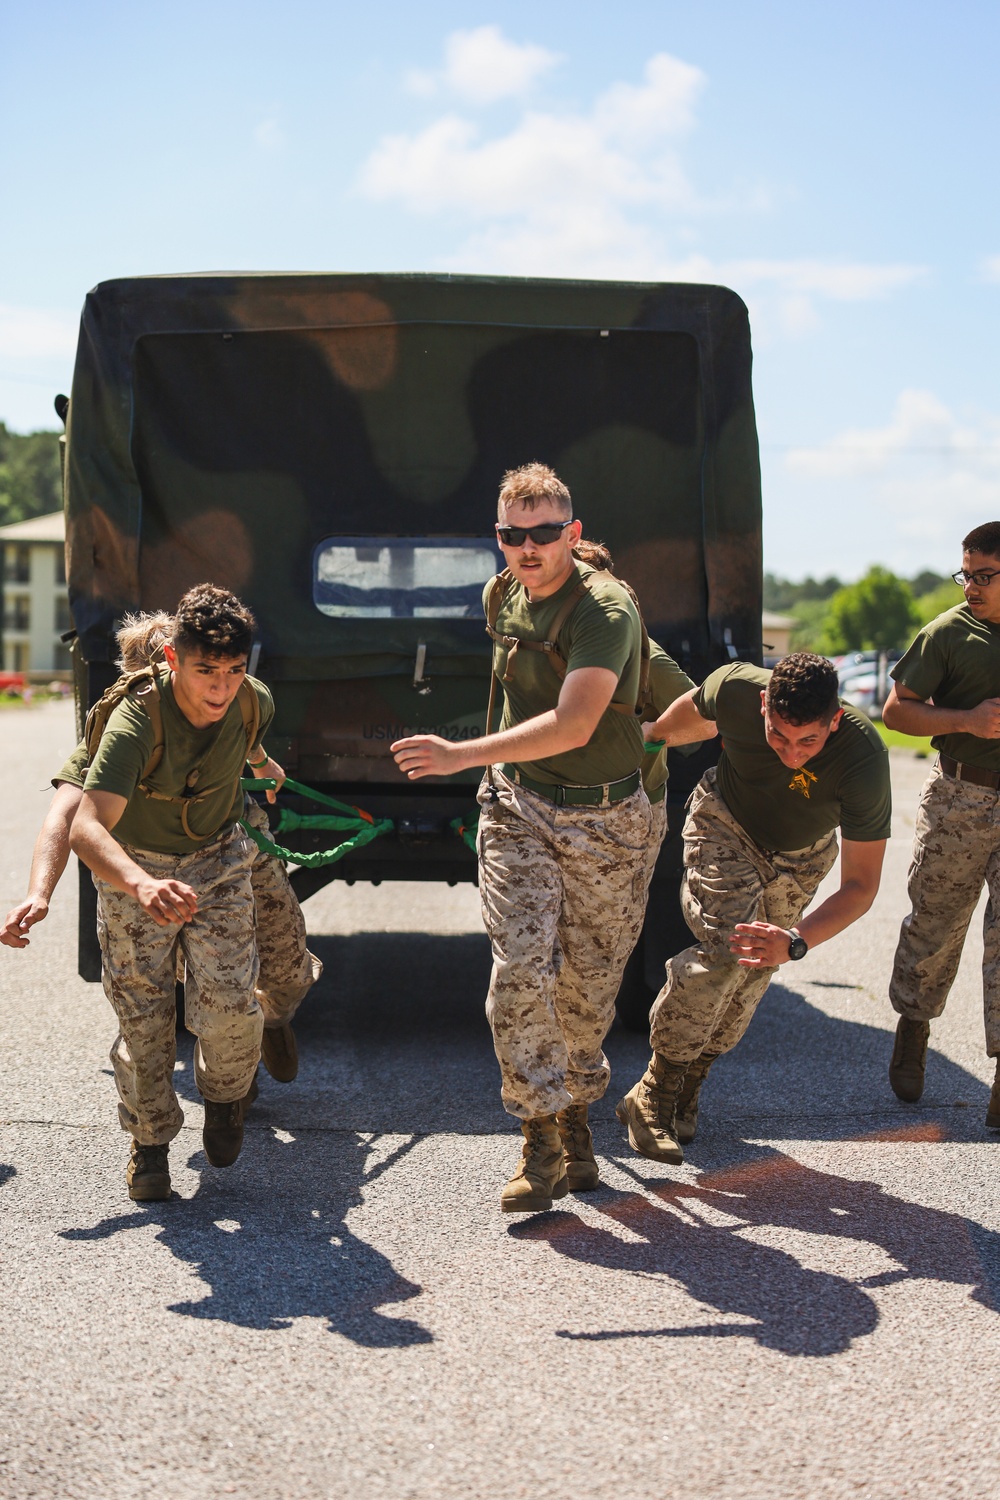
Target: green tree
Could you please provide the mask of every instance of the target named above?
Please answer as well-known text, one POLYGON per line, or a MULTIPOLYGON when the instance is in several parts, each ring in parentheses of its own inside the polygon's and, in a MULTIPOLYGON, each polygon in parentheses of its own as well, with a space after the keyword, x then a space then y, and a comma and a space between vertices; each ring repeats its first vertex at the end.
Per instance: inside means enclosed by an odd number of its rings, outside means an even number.
POLYGON ((833 654, 865 649, 886 650, 904 646, 920 621, 909 585, 886 568, 877 565, 870 568, 861 580, 838 590, 830 600, 824 624, 824 631, 829 650, 833 654))
POLYGON ((943 581, 931 591, 920 594, 914 602, 918 612, 920 625, 926 624, 939 615, 961 603, 963 596, 961 591, 952 580, 943 581))
POLYGON ((40 431, 28 434, 13 433, 0 421, 0 526, 62 509, 62 492, 58 432, 40 431))

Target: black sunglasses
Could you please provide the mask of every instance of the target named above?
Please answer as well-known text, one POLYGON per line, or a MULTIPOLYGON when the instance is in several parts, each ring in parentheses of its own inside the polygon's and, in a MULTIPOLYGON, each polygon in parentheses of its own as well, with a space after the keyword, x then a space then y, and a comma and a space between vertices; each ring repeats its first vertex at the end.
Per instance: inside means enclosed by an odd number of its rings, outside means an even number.
POLYGON ((497 524, 495 529, 500 542, 508 546, 522 546, 528 536, 537 545, 548 545, 557 540, 562 531, 573 524, 572 519, 557 523, 546 523, 526 528, 522 528, 497 524))

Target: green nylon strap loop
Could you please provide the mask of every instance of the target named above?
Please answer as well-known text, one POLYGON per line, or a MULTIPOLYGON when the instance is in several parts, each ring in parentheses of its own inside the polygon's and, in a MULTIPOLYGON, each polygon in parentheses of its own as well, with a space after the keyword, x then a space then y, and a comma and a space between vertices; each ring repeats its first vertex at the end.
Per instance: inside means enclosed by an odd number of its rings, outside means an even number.
POLYGON ((477 808, 474 818, 470 824, 466 824, 462 818, 456 818, 450 821, 450 827, 466 844, 474 853, 478 853, 477 842, 477 833, 479 821, 479 809, 477 808))
MULTIPOLYGON (((261 851, 274 857, 308 868, 318 868, 338 861, 352 851, 365 845, 384 834, 395 831, 392 819, 375 819, 356 806, 345 803, 288 778, 282 787, 337 810, 340 814, 303 814, 281 807, 275 830, 278 834, 305 829, 320 829, 338 831, 354 830, 354 834, 332 849, 310 853, 288 849, 274 842, 242 819, 240 825, 261 851)), ((461 818, 452 819, 449 826, 475 853, 479 813, 477 808, 473 822, 467 826, 461 818)), ((274 778, 247 778, 240 781, 244 791, 273 791, 278 786, 274 778)))
POLYGON ((666 743, 664 740, 658 740, 654 741, 645 741, 644 746, 644 750, 646 754, 657 753, 665 747, 666 743))
MULTIPOLYGON (((332 849, 309 853, 288 849, 274 842, 242 819, 240 825, 261 851, 279 859, 308 868, 317 868, 337 862, 355 849, 362 847, 381 835, 394 831, 392 819, 375 819, 353 805, 344 803, 288 778, 282 786, 340 812, 341 816, 298 814, 284 807, 280 811, 276 832, 281 833, 298 829, 319 828, 337 831, 354 830, 354 834, 332 849)), ((248 778, 240 781, 244 791, 274 791, 277 785, 274 778, 248 778)))

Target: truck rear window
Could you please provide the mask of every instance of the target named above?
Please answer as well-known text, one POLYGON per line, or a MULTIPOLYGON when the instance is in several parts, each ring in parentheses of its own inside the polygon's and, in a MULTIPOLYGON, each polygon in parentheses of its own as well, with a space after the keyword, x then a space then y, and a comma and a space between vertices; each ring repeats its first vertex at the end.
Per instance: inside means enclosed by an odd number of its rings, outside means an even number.
POLYGON ((502 555, 490 540, 469 538, 392 538, 334 537, 319 544, 314 555, 313 600, 318 610, 327 616, 345 618, 481 618, 483 585, 504 566, 502 555))

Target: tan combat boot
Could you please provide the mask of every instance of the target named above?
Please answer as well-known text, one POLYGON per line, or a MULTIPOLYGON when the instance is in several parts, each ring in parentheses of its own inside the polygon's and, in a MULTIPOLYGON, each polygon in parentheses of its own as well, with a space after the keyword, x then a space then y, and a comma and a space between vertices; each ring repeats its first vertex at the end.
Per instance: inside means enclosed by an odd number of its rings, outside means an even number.
POLYGON ((555 1118, 562 1145, 569 1188, 570 1192, 584 1192, 596 1189, 600 1185, 599 1170, 594 1154, 592 1136, 588 1124, 588 1106, 584 1103, 575 1103, 558 1112, 555 1118))
POLYGON ((675 1124, 675 1132, 677 1140, 682 1146, 690 1143, 695 1138, 697 1127, 699 1099, 701 1088, 711 1066, 718 1054, 704 1054, 700 1058, 690 1065, 686 1074, 677 1100, 675 1124))
POLYGON ((554 1114, 521 1121, 521 1128, 524 1138, 521 1161, 516 1172, 504 1188, 501 1197, 501 1207, 504 1212, 521 1212, 544 1211, 552 1208, 553 1200, 565 1197, 569 1190, 562 1143, 554 1114))
POLYGON ((990 1096, 985 1122, 988 1128, 1000 1129, 1000 1057, 996 1063, 996 1073, 990 1096))
POLYGON ((268 1074, 277 1081, 288 1083, 296 1078, 298 1070, 298 1059, 297 1044, 291 1025, 287 1023, 276 1027, 265 1026, 262 1034, 261 1049, 261 1057, 268 1074))
POLYGON ((646 1073, 618 1104, 616 1114, 620 1122, 628 1127, 629 1143, 635 1151, 652 1160, 679 1165, 683 1160, 683 1152, 675 1134, 675 1111, 684 1078, 690 1064, 671 1062, 660 1054, 654 1052, 646 1073))
POLYGON ((928 1022, 915 1020, 901 1016, 897 1024, 894 1045, 888 1073, 890 1084, 897 1097, 904 1102, 917 1102, 923 1093, 927 1050, 930 1030, 928 1022))
POLYGON ((132 1138, 130 1159, 126 1171, 126 1178, 130 1199, 137 1201, 167 1201, 171 1195, 171 1187, 168 1163, 168 1144, 143 1145, 132 1138))

